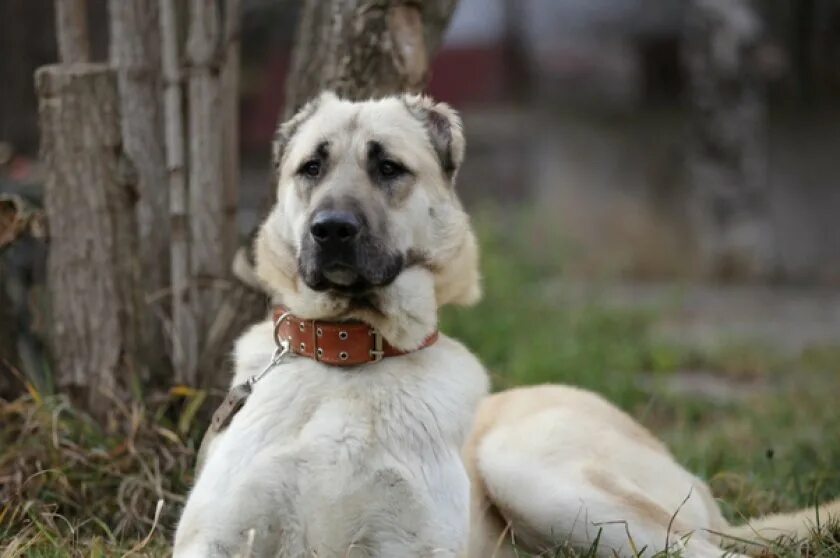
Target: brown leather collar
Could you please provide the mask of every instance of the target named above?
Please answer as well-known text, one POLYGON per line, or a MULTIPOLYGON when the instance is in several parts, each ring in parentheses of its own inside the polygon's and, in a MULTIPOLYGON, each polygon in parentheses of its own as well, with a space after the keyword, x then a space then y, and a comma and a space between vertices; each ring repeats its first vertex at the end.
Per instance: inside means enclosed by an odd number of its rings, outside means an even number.
MULTIPOLYGON (((368 324, 358 321, 337 322, 301 319, 291 314, 288 309, 282 306, 276 306, 273 313, 276 340, 290 342, 289 350, 297 355, 307 357, 330 365, 341 366, 356 366, 376 362, 385 357, 401 356, 415 351, 404 351, 395 348, 368 324)), ((416 350, 428 347, 435 343, 438 338, 438 331, 433 331, 416 350)))

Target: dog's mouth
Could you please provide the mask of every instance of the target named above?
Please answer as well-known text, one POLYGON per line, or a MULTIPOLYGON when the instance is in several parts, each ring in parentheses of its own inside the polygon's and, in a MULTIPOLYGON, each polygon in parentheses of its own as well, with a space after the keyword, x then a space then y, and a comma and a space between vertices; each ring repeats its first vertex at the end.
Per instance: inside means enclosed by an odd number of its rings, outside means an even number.
POLYGON ((322 274, 325 280, 331 285, 335 287, 350 287, 356 284, 359 280, 360 276, 357 270, 349 266, 339 265, 323 271, 322 274))
POLYGON ((355 298, 363 297, 391 284, 404 269, 405 258, 400 254, 345 254, 340 258, 328 257, 316 250, 312 253, 302 252, 298 259, 298 271, 305 284, 314 291, 331 293, 340 296, 355 298))

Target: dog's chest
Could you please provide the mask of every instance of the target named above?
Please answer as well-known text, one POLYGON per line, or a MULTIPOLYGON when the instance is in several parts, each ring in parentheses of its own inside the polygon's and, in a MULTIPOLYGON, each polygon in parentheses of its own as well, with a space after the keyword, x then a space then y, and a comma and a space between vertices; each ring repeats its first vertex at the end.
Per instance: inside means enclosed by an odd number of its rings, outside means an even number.
POLYGON ((385 370, 341 371, 296 359, 295 363, 277 368, 273 375, 256 385, 244 407, 231 423, 230 436, 238 441, 237 445, 248 445, 252 451, 264 449, 268 454, 292 455, 313 465, 353 464, 359 458, 366 466, 377 450, 400 455, 428 451, 452 441, 443 439, 443 433, 429 428, 448 412, 445 406, 431 404, 423 398, 424 379, 410 370, 401 370, 397 376, 385 370))
POLYGON ((385 367, 350 371, 338 371, 297 359, 294 364, 279 367, 256 386, 250 398, 218 440, 208 458, 206 474, 227 478, 227 490, 248 490, 274 500, 277 520, 283 525, 284 536, 305 547, 340 548, 367 540, 367 533, 401 533, 410 538, 404 527, 414 522, 428 505, 428 479, 440 479, 439 469, 457 462, 458 440, 450 439, 438 426, 449 411, 444 407, 424 400, 425 378, 406 366, 396 374, 385 367))

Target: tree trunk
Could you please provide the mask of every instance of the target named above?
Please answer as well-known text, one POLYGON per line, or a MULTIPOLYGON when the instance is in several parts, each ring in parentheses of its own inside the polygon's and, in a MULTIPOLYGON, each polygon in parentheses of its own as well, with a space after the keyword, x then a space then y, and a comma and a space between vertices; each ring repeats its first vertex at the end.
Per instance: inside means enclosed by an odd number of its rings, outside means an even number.
POLYGON ((199 370, 205 371, 201 383, 218 386, 227 382, 227 356, 231 344, 244 326, 242 319, 252 318, 256 307, 245 302, 256 297, 244 287, 231 280, 231 268, 236 238, 236 212, 238 171, 238 118, 239 28, 240 0, 225 0, 224 23, 220 19, 219 3, 205 0, 193 0, 190 4, 187 56, 189 65, 189 134, 190 146, 189 169, 189 206, 192 276, 196 289, 193 306, 199 338, 199 370))
POLYGON ((395 0, 307 0, 301 15, 287 88, 286 104, 284 117, 288 118, 308 100, 322 90, 330 89, 342 96, 354 99, 382 96, 406 91, 418 92, 424 87, 429 76, 429 64, 441 41, 457 0, 428 0, 422 3, 408 3, 395 0))
POLYGON ((222 100, 224 194, 223 208, 224 212, 224 223, 225 253, 229 256, 234 253, 238 244, 238 232, 236 219, 238 206, 239 174, 239 85, 240 63, 240 33, 242 13, 241 0, 225 0, 224 27, 223 62, 221 78, 222 100))
POLYGON ((52 302, 52 337, 57 385, 74 395, 88 410, 101 417, 112 405, 109 396, 126 397, 129 381, 136 377, 136 319, 138 315, 135 205, 135 174, 124 152, 121 138, 116 74, 105 65, 76 64, 41 67, 35 76, 42 141, 42 157, 46 167, 45 206, 50 232, 47 279, 52 302))
MULTIPOLYGON (((117 70, 122 134, 125 151, 137 172, 137 217, 140 265, 143 272, 142 294, 147 299, 166 289, 169 283, 168 265, 170 240, 168 214, 169 207, 162 123, 160 33, 157 0, 110 0, 109 7, 111 36, 110 49, 111 64, 117 70)), ((160 349, 163 344, 162 319, 168 312, 154 309, 150 302, 143 310, 142 322, 143 354, 144 360, 155 369, 161 369, 164 362, 160 349)))
POLYGON ((216 3, 205 0, 191 0, 190 5, 187 53, 189 68, 189 205, 193 280, 197 282, 197 295, 194 301, 199 332, 204 335, 221 301, 222 280, 226 277, 231 259, 226 255, 224 202, 223 129, 219 122, 222 107, 219 75, 220 67, 220 19, 216 3))
POLYGON ((85 62, 90 61, 90 43, 88 34, 87 15, 87 0, 55 0, 56 31, 58 40, 59 60, 65 63, 85 62))
POLYGON ((183 115, 183 97, 175 0, 160 0, 160 33, 162 40, 162 70, 165 86, 164 98, 165 110, 165 137, 169 192, 169 211, 171 238, 170 254, 172 299, 172 325, 171 329, 172 359, 176 382, 193 386, 198 384, 198 342, 195 318, 192 306, 194 295, 194 286, 191 281, 189 230, 187 206, 188 198, 185 165, 185 149, 183 115))
MULTIPOLYGON (((222 137, 223 192, 222 199, 222 248, 226 263, 225 277, 230 280, 231 258, 238 246, 238 232, 236 218, 238 203, 239 169, 239 96, 240 50, 241 0, 224 0, 224 30, 221 40, 219 58, 221 65, 220 85, 221 89, 221 119, 222 137)), ((266 304, 264 295, 237 281, 225 281, 224 298, 202 330, 203 344, 199 362, 199 369, 207 372, 204 383, 214 386, 226 386, 229 381, 230 360, 228 356, 233 342, 241 333, 243 329, 265 315, 266 304)))
POLYGON ((693 0, 687 16, 684 54, 689 76, 689 87, 692 121, 688 159, 689 217, 697 240, 704 272, 720 276, 762 276, 771 272, 773 244, 767 215, 768 191, 766 129, 766 85, 754 58, 762 37, 761 23, 747 0, 693 0))

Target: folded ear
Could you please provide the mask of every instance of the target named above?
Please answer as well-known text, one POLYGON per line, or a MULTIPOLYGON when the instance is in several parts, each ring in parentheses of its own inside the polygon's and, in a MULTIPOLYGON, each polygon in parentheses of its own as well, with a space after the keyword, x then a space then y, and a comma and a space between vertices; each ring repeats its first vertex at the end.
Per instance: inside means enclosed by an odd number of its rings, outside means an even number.
POLYGON ((437 103, 427 96, 407 94, 402 98, 409 111, 424 124, 432 146, 436 153, 445 176, 453 183, 464 156, 465 143, 461 118, 455 110, 445 103, 437 103))
POLYGON ((272 145, 272 162, 275 172, 279 172, 284 152, 286 147, 302 123, 306 121, 321 105, 329 101, 338 100, 337 95, 331 91, 323 91, 316 97, 309 101, 304 105, 289 119, 279 125, 275 133, 272 145))

